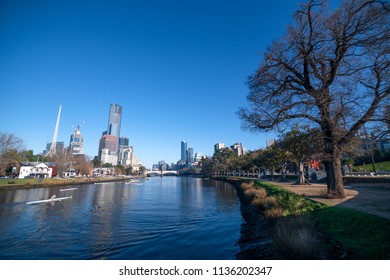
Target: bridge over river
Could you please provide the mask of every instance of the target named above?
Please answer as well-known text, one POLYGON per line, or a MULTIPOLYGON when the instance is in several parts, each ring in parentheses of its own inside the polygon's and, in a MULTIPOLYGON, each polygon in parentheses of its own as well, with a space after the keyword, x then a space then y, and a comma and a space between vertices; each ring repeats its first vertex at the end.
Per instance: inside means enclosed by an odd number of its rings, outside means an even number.
POLYGON ((172 170, 164 171, 155 170, 151 171, 145 171, 145 174, 148 176, 169 176, 176 175, 176 176, 178 175, 178 171, 170 171, 172 170))

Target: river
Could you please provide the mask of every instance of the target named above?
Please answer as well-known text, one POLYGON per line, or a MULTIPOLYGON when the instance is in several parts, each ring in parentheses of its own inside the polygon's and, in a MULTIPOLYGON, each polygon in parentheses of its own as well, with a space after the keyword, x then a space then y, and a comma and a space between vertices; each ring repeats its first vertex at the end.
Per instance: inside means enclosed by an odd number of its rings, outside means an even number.
POLYGON ((54 187, 0 191, 0 259, 85 259, 174 260, 234 259, 239 249, 236 243, 240 237, 240 228, 242 221, 239 202, 234 187, 224 182, 190 177, 152 177, 137 183, 121 182, 71 186, 77 190, 59 191, 67 187, 54 187), (50 198, 53 194, 58 197, 73 196, 69 199, 55 202, 26 205, 26 202, 50 198))

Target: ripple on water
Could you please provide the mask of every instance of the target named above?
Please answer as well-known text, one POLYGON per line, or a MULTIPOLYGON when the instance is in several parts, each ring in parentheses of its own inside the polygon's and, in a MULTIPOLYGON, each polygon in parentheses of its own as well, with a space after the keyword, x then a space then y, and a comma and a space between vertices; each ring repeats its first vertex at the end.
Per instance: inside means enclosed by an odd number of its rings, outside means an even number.
POLYGON ((238 249, 235 244, 239 238, 240 228, 242 221, 237 197, 233 187, 220 182, 216 183, 212 180, 203 180, 195 178, 166 177, 147 179, 143 185, 113 183, 96 186, 81 186, 72 193, 73 199, 58 203, 38 205, 29 207, 21 203, 15 203, 11 198, 26 198, 46 196, 59 190, 50 188, 34 190, 34 194, 24 189, 22 196, 16 192, 0 197, 0 259, 233 259, 238 249), (6 197, 6 201, 1 198, 6 197))

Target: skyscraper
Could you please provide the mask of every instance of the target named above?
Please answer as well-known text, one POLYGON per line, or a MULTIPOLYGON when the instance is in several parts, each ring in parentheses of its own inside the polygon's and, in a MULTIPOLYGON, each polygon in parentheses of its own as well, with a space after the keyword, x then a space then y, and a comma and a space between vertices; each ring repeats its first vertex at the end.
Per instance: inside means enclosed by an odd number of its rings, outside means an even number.
POLYGON ((125 137, 120 137, 119 140, 119 147, 124 146, 129 146, 129 138, 125 137))
POLYGON ((188 148, 187 155, 188 153, 187 159, 187 163, 191 164, 192 163, 194 162, 193 149, 194 148, 188 148))
POLYGON ((119 139, 120 135, 121 126, 122 112, 122 106, 115 104, 110 104, 109 117, 108 121, 107 134, 115 136, 119 139))
POLYGON ((84 138, 82 134, 81 133, 79 125, 74 131, 70 138, 69 151, 71 155, 83 155, 84 153, 84 144, 83 142, 84 138))
POLYGON ((110 163, 113 165, 117 165, 118 159, 118 155, 117 150, 118 152, 118 145, 117 147, 118 142, 118 138, 117 137, 113 135, 103 134, 101 138, 99 143, 98 158, 104 163, 110 163))
POLYGON ((187 162, 187 142, 185 141, 181 141, 181 160, 185 162, 187 162))

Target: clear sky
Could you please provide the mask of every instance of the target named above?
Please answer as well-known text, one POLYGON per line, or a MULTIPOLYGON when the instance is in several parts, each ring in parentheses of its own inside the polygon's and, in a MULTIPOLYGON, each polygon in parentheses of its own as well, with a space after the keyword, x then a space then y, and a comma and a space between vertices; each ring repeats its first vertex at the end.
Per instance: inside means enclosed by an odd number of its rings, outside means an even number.
POLYGON ((180 159, 180 143, 183 139, 196 152, 212 156, 214 144, 220 142, 231 145, 239 141, 248 151, 263 147, 267 138, 274 138, 273 134, 254 134, 242 130, 236 113, 239 107, 245 106, 248 89, 245 83, 249 74, 254 72, 261 59, 260 51, 264 51, 271 41, 283 35, 300 1, 284 0, 272 1, 248 0, 232 1, 191 0, 139 1, 108 1, 0 0, 0 131, 12 133, 24 140, 26 148, 40 153, 52 139, 59 106, 63 105, 58 140, 68 145, 73 126, 86 121, 81 128, 85 138, 85 153, 92 157, 97 154, 99 140, 102 132, 106 130, 110 103, 120 104, 123 108, 121 135, 128 137, 136 155, 147 168, 161 160, 171 163, 180 159))

